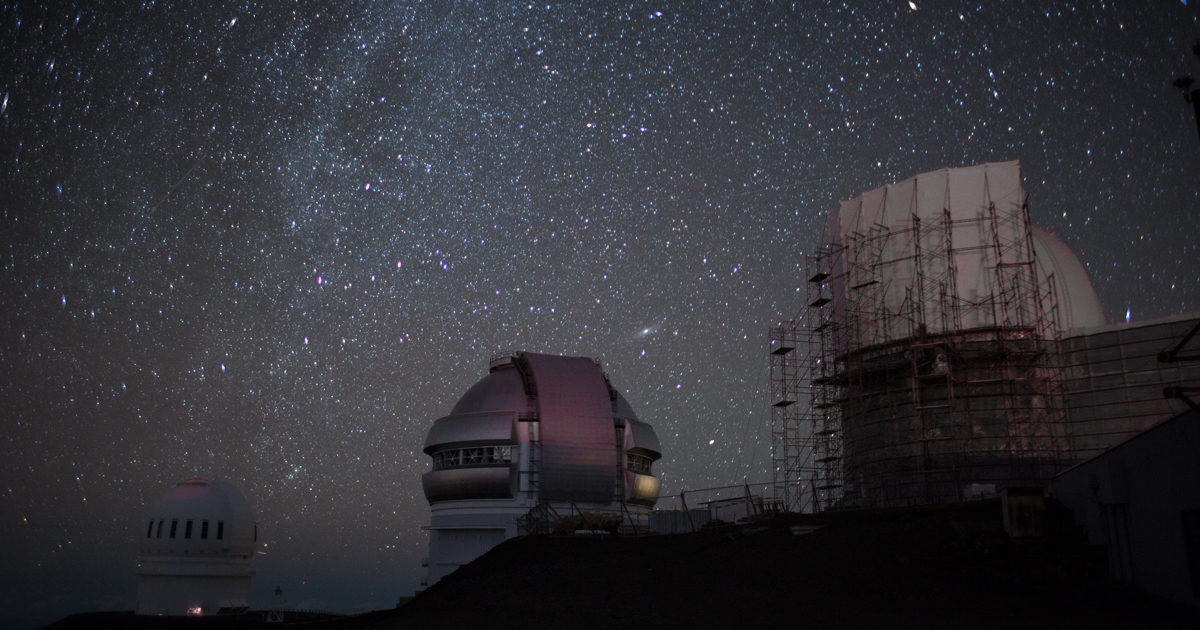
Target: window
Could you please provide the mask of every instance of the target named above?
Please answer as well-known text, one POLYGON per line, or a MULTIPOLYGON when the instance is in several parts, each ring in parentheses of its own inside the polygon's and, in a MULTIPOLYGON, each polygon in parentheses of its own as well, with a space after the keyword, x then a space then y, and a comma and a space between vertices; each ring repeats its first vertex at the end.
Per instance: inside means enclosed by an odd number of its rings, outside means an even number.
POLYGON ((223 538, 224 522, 219 520, 217 524, 216 540, 222 540, 223 538))
POLYGON ((189 540, 192 536, 193 524, 193 519, 189 519, 186 521, 184 538, 189 540))
POLYGON ((178 519, 173 519, 170 529, 169 537, 172 539, 176 538, 176 535, 178 523, 178 519))
POLYGON ((152 537, 154 522, 152 518, 149 523, 148 529, 147 532, 147 537, 148 539, 152 537))
POLYGON ((626 453, 627 461, 626 468, 636 473, 649 475, 651 472, 652 459, 646 456, 632 453, 626 453))
POLYGON ((208 539, 209 520, 202 520, 200 536, 201 539, 208 539))
POLYGON ((158 525, 156 537, 160 538, 162 537, 162 533, 164 520, 160 518, 158 525))
POLYGON ((254 523, 254 542, 257 542, 257 523, 254 523))
POLYGON ((511 463, 512 446, 495 446, 458 449, 450 449, 433 453, 433 470, 463 466, 478 466, 511 463))

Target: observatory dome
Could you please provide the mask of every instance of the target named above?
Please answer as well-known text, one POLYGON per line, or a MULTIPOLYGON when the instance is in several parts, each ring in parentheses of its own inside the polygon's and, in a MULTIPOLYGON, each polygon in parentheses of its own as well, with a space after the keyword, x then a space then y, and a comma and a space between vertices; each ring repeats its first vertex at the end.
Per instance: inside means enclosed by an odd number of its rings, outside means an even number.
POLYGON ((826 218, 825 268, 811 275, 827 290, 818 303, 827 304, 833 320, 856 338, 844 338, 849 347, 878 345, 913 335, 914 322, 929 335, 999 327, 1033 327, 1049 338, 1074 328, 1105 323, 1103 312, 1086 272, 1069 247, 1047 231, 1032 225, 1019 162, 1013 161, 931 171, 866 192, 831 209, 826 218), (1036 303, 1045 293, 1052 273, 1059 311, 1056 319, 1043 317, 1046 305, 1036 303), (1036 276, 1026 270, 1038 268, 1036 276))
POLYGON ((488 373, 467 391, 447 415, 435 421, 427 435, 423 451, 433 458, 433 469, 422 477, 423 490, 431 507, 429 579, 431 583, 518 532, 518 522, 538 506, 570 506, 564 513, 592 513, 619 523, 644 516, 657 501, 660 483, 651 471, 653 462, 661 458, 661 448, 653 427, 641 421, 593 359, 519 352, 492 358, 488 373))
POLYGON ((249 504, 239 489, 227 482, 201 478, 193 478, 175 484, 155 503, 141 522, 146 534, 139 536, 137 613, 152 615, 207 615, 240 613, 247 609, 252 568, 251 562, 257 537, 257 527, 249 504))
POLYGON ((518 413, 536 413, 536 401, 525 393, 521 374, 516 369, 506 369, 513 366, 511 357, 502 357, 492 361, 489 366, 489 373, 472 386, 459 400, 451 410, 450 416, 460 416, 474 413, 503 410, 511 410, 518 413))
MULTIPOLYGON (((493 359, 489 364, 489 373, 466 392, 451 410, 451 416, 456 416, 486 411, 507 410, 536 414, 537 410, 536 398, 527 395, 520 370, 509 369, 517 365, 515 356, 503 356, 493 359)), ((632 408, 618 390, 610 393, 616 396, 616 416, 636 419, 636 415, 632 408)))
MULTIPOLYGON (((448 416, 438 419, 427 435, 424 451, 434 458, 434 470, 424 476, 423 485, 429 503, 473 499, 515 499, 521 491, 521 463, 513 458, 513 448, 535 435, 537 470, 526 470, 526 478, 536 474, 539 500, 611 503, 615 484, 622 484, 615 463, 614 431, 625 434, 624 457, 634 459, 636 470, 648 472, 653 461, 661 458, 659 441, 651 426, 638 420, 629 403, 610 384, 597 363, 589 358, 520 353, 491 360, 488 374, 465 393, 448 416)), ((638 473, 626 466, 626 501, 651 506, 657 501, 658 479, 638 473)))
POLYGON ((1098 296, 1083 265, 1069 246, 1051 232, 1037 226, 1031 226, 1035 252, 1041 264, 1039 268, 1043 276, 1054 274, 1058 297, 1058 304, 1064 332, 1079 328, 1106 324, 1106 318, 1098 296))

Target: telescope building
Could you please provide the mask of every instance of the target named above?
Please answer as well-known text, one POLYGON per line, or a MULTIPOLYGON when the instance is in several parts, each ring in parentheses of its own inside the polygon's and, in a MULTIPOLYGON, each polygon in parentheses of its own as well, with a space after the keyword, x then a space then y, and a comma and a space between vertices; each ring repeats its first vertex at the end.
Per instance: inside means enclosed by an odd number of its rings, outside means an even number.
POLYGON ((201 478, 194 478, 174 484, 153 506, 141 523, 144 528, 135 573, 138 583, 135 613, 139 615, 184 616, 203 616, 239 614, 248 610, 252 575, 252 558, 257 537, 257 526, 250 507, 241 491, 227 482, 201 478))
POLYGON ((657 501, 660 485, 651 468, 662 454, 654 428, 640 420, 594 359, 519 352, 492 358, 488 374, 466 392, 448 415, 435 421, 426 438, 424 450, 433 460, 432 470, 422 477, 423 489, 432 509, 427 584, 431 584, 503 541, 521 533, 522 521, 536 507, 553 514, 604 517, 623 527, 637 527, 657 501))
POLYGON ((1196 315, 1108 325, 1086 270, 1068 246, 1052 234, 1032 224, 1019 163, 1007 162, 938 170, 870 191, 829 210, 821 247, 807 259, 807 299, 799 316, 771 330, 773 452, 776 495, 792 509, 812 510, 957 501, 1008 487, 1044 485, 1058 472, 1189 408, 1182 399, 1163 396, 1200 378, 1196 364, 1176 361, 1177 353, 1200 325, 1196 315))

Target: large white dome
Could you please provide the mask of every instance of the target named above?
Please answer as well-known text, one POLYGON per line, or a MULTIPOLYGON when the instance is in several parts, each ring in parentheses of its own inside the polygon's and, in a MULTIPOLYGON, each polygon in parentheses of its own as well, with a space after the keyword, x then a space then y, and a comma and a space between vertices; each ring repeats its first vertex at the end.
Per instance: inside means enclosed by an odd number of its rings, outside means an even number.
POLYGON ((1044 279, 1053 272, 1058 298, 1058 305, 1062 332, 1067 333, 1072 329, 1106 324, 1106 318, 1098 296, 1083 265, 1067 244, 1050 232, 1037 226, 1032 226, 1032 234, 1040 271, 1044 279))
POLYGON ((1049 334, 1106 323, 1101 307, 1083 266, 1067 246, 1050 233, 1029 223, 1028 205, 1018 161, 939 169, 869 191, 830 210, 826 219, 827 254, 820 259, 826 264, 811 277, 829 290, 813 306, 827 308, 832 321, 842 327, 842 342, 851 348, 872 346, 922 334, 935 334, 1000 327, 1043 327, 1040 333, 1049 334), (1047 303, 1034 304, 1047 296, 1024 271, 1036 260, 1042 286, 1053 273, 1058 309, 1059 331, 1047 330, 1048 322, 1040 318, 1047 303))

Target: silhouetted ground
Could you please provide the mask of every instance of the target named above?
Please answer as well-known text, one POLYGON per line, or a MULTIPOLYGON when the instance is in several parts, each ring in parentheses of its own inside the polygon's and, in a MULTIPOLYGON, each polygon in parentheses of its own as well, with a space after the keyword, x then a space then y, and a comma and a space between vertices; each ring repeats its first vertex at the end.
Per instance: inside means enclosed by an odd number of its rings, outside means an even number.
POLYGON ((173 617, 139 616, 129 612, 99 612, 75 614, 47 626, 42 630, 254 630, 292 628, 318 628, 322 630, 358 630, 396 614, 397 610, 382 610, 355 615, 343 615, 303 612, 284 612, 284 623, 266 623, 264 611, 253 611, 243 615, 201 618, 197 617, 173 617))
MULTIPOLYGON (((505 628, 744 628, 749 627, 886 628, 1200 628, 1200 611, 1108 583, 1104 549, 1089 547, 1073 527, 1056 527, 1045 539, 1017 541, 1007 538, 1000 525, 1000 505, 995 500, 954 506, 783 516, 761 524, 721 527, 684 535, 617 538, 606 536, 534 537, 510 540, 421 593, 401 609, 299 624, 314 628, 410 629, 472 627, 505 628)), ((280 627, 250 619, 186 619, 138 618, 137 624, 91 625, 107 612, 72 616, 51 626, 57 630, 84 627, 238 629, 280 627)), ((1051 523, 1069 524, 1069 516, 1058 515, 1051 523)))
POLYGON ((684 535, 635 538, 533 537, 509 541, 434 585, 392 616, 371 627, 406 629, 487 625, 528 628, 744 628, 749 627, 880 628, 1200 628, 1200 612, 1108 583, 1104 549, 1089 547, 1073 527, 1058 529, 1041 541, 1015 541, 1006 537, 1001 526, 998 500, 956 506, 781 517, 762 525, 721 528, 684 535), (793 527, 825 525, 812 533, 794 535, 793 527))

